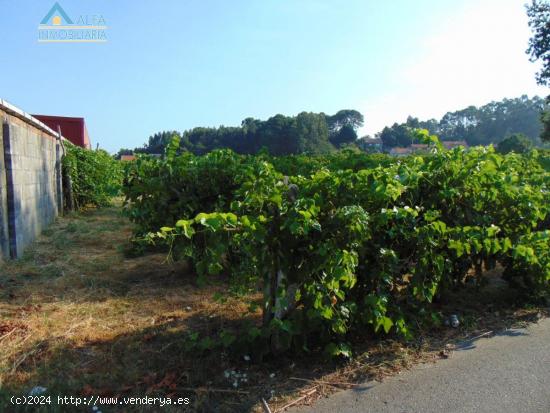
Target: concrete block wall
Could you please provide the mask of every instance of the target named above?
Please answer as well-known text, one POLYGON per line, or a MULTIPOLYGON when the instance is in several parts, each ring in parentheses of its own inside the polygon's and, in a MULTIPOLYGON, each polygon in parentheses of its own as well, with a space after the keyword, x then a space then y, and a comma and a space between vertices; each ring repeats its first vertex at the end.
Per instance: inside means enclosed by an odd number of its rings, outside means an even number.
POLYGON ((0 118, 3 124, 0 146, 0 254, 4 259, 21 257, 26 247, 49 225, 53 222, 62 208, 60 171, 60 157, 61 147, 58 134, 40 122, 4 101, 0 100, 0 118))
MULTIPOLYGON (((3 257, 9 257, 8 223, 7 207, 6 172, 4 162, 4 153, 3 134, 0 126, 0 264, 2 261, 3 257)), ((0 121, 2 121, 1 116, 0 121)))

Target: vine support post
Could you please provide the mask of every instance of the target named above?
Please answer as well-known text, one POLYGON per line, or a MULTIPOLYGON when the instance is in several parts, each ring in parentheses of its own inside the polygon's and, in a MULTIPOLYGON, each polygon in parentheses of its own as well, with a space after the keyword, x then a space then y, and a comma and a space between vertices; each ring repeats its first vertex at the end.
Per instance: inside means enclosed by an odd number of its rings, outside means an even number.
POLYGON ((63 169, 63 186, 64 190, 65 200, 66 209, 70 211, 71 211, 75 210, 74 197, 73 198, 72 184, 72 180, 69 172, 64 168, 63 169))
POLYGON ((262 325, 264 328, 268 328, 271 322, 274 317, 275 304, 277 285, 277 272, 271 268, 266 274, 266 278, 264 282, 265 283, 264 287, 263 320, 262 325))
POLYGON ((58 141, 59 145, 62 149, 62 154, 59 159, 59 163, 58 170, 60 182, 60 190, 62 199, 61 203, 62 207, 66 210, 71 211, 75 209, 73 193, 72 188, 72 180, 69 171, 63 167, 63 160, 66 155, 66 149, 64 144, 60 126, 58 124, 58 141))
POLYGON ((61 130, 60 126, 58 124, 57 131, 57 135, 55 147, 56 163, 55 162, 56 170, 56 180, 57 206, 59 214, 62 215, 64 211, 63 193, 62 164, 62 157, 61 150, 64 149, 63 146, 61 130))

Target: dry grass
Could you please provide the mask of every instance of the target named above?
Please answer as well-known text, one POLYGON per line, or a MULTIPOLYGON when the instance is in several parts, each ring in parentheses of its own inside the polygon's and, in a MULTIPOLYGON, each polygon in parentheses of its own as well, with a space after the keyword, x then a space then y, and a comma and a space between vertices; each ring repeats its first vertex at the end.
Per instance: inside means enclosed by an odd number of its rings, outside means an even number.
MULTIPOLYGON (((208 371, 201 368, 201 361, 183 357, 178 346, 186 330, 195 329, 218 331, 227 320, 238 319, 247 307, 234 299, 220 305, 212 300, 213 294, 223 288, 221 284, 198 288, 183 264, 177 265, 165 263, 165 254, 154 254, 128 259, 124 254, 132 228, 117 208, 110 208, 62 217, 39 238, 20 260, 8 263, 0 269, 0 383, 5 391, 26 393, 37 384, 60 394, 118 394, 173 393, 174 384, 188 386, 206 383, 208 371), (166 388, 158 385, 164 377, 173 375, 177 371, 177 380, 165 380, 166 388)), ((218 355, 217 365, 222 366, 218 355)))
MULTIPOLYGON (((316 389, 303 402, 369 378, 380 380, 418 362, 447 357, 450 345, 458 339, 508 327, 522 320, 530 320, 538 314, 538 308, 510 310, 513 297, 499 289, 494 290, 498 297, 491 297, 486 290, 468 292, 466 301, 463 295, 454 297, 440 309, 444 314, 459 313, 464 321, 460 329, 438 328, 420 332, 413 343, 357 337, 358 355, 353 361, 344 364, 325 359, 317 354, 293 360, 284 357, 258 364, 234 359, 223 353, 213 353, 198 357, 183 350, 183 340, 187 332, 198 330, 214 334, 228 324, 234 325, 248 309, 244 300, 230 299, 222 304, 212 299, 214 293, 226 288, 221 280, 200 289, 184 265, 166 264, 164 254, 153 254, 129 259, 125 254, 132 227, 117 208, 108 208, 62 217, 36 241, 23 258, 0 267, 0 411, 15 411, 7 404, 6 395, 27 392, 35 386, 45 386, 51 394, 135 396, 154 395, 190 397, 196 411, 259 411, 258 398, 271 396, 269 403, 274 411, 311 390, 316 389), (237 394, 224 374, 227 369, 248 373, 248 381, 238 387, 247 394, 237 394), (229 390, 229 392, 210 392, 205 389, 229 390)), ((126 411, 155 411, 137 407, 126 411)), ((103 412, 118 411, 104 407, 103 412)), ((183 410, 165 408, 166 412, 183 410)))

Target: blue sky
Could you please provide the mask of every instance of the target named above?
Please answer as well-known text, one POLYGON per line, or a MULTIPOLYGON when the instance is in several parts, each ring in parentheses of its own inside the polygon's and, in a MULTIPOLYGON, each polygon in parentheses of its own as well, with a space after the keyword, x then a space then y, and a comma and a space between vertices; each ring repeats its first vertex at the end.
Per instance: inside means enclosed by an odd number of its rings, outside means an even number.
POLYGON ((136 0, 58 0, 64 10, 74 19, 81 15, 102 15, 108 27, 106 44, 38 43, 37 26, 55 1, 0 0, 0 97, 31 113, 85 117, 93 143, 113 152, 122 147, 141 146, 151 134, 161 130, 182 130, 197 126, 237 125, 246 117, 266 118, 278 113, 291 115, 304 111, 333 113, 342 108, 354 108, 364 113, 366 124, 361 132, 373 134, 394 121, 404 121, 408 113, 422 118, 439 117, 447 111, 523 94, 547 96, 548 90, 535 85, 534 74, 537 68, 524 53, 529 35, 523 0, 394 0, 390 1, 350 0, 163 0, 156 2, 136 0))

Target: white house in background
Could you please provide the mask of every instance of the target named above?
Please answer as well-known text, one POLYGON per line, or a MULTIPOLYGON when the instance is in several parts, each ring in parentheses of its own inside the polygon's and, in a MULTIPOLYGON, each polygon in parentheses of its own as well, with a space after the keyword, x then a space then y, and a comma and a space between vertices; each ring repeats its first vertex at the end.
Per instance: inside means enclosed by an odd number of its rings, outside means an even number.
MULTIPOLYGON (((418 153, 427 152, 429 149, 429 145, 425 144, 413 144, 407 147, 394 147, 389 151, 390 155, 397 156, 405 156, 414 153, 418 153)), ((448 150, 457 147, 461 146, 467 148, 468 146, 467 142, 463 140, 459 141, 443 141, 441 142, 444 148, 448 150)))

